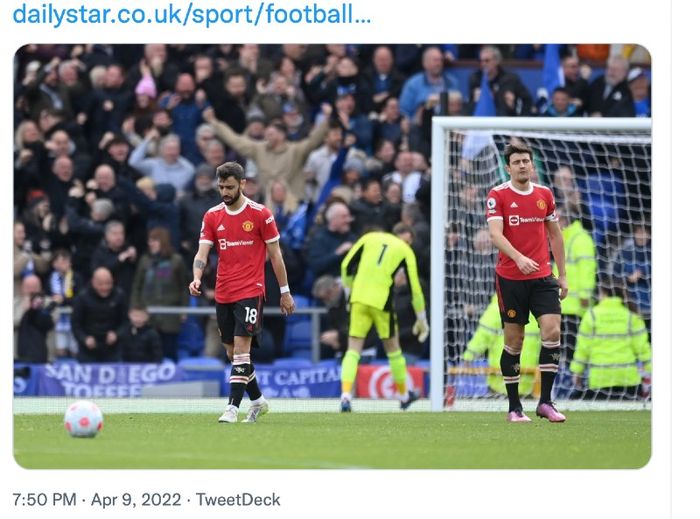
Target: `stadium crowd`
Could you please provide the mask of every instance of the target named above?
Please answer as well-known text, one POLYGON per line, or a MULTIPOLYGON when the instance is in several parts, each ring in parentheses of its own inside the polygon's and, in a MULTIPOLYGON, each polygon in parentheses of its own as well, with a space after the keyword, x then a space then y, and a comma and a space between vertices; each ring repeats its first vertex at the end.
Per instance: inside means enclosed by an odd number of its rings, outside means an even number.
MULTIPOLYGON (((560 45, 563 82, 551 95, 538 97, 505 62, 518 59, 533 65, 543 59, 543 45, 165 45, 26 45, 15 56, 14 123, 14 285, 15 359, 40 363, 58 357, 75 357, 82 361, 158 361, 186 354, 223 356, 213 319, 183 315, 148 315, 147 306, 213 305, 215 261, 209 263, 203 300, 192 301, 186 291, 204 212, 220 202, 214 168, 228 160, 237 160, 246 167, 245 195, 268 206, 275 215, 292 293, 328 310, 322 336, 324 357, 333 357, 348 344, 344 295, 337 285, 341 261, 367 225, 377 225, 390 232, 399 222, 411 228, 424 293, 429 296, 430 256, 430 118, 435 114, 472 115, 479 99, 483 73, 488 76, 498 116, 650 116, 649 59, 643 49, 633 46, 560 45), (455 73, 465 61, 479 63, 465 83, 455 73), (72 315, 53 311, 60 307, 73 307, 72 315), (595 66, 606 70, 598 77, 590 75, 595 66)), ((649 277, 648 229, 640 229, 624 247, 617 269, 628 276, 649 277), (644 269, 627 272, 634 261, 644 264, 644 269)), ((397 279, 396 303, 403 349, 414 358, 426 358, 427 351, 409 331, 414 320, 404 279, 397 279)), ((285 319, 268 316, 258 362, 285 356, 285 319)), ((268 304, 273 307, 279 291, 273 275, 267 275, 268 304)))

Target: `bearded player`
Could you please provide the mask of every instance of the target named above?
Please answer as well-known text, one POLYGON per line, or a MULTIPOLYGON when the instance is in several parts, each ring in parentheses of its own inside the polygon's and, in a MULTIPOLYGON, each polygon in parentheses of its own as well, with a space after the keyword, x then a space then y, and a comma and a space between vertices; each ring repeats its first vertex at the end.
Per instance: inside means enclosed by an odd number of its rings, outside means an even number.
POLYGON ((262 316, 264 296, 264 262, 268 254, 281 291, 280 307, 283 315, 291 315, 296 307, 288 286, 286 270, 279 245, 280 236, 272 213, 264 206, 245 197, 242 193, 245 182, 243 166, 235 162, 227 162, 217 168, 218 187, 223 201, 206 212, 203 218, 198 250, 193 263, 193 280, 189 286, 190 295, 201 296, 201 280, 211 247, 216 247, 218 259, 215 295, 217 322, 222 342, 231 363, 229 400, 224 412, 218 420, 222 423, 236 423, 243 394, 247 391, 251 404, 244 422, 255 423, 258 417, 268 412, 269 406, 259 387, 250 355, 253 339, 262 329, 262 316))

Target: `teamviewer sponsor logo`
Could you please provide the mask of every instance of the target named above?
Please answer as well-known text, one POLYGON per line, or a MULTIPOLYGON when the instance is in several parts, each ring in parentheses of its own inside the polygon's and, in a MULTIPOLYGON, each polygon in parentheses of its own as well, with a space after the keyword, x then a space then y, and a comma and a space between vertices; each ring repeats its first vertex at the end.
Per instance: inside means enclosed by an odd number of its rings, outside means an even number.
POLYGON ((253 240, 229 241, 225 239, 218 239, 219 246, 219 250, 225 250, 228 248, 240 246, 249 246, 254 244, 253 240))
POLYGON ((512 226, 518 226, 520 223, 520 217, 517 215, 510 215, 509 218, 509 225, 512 226))

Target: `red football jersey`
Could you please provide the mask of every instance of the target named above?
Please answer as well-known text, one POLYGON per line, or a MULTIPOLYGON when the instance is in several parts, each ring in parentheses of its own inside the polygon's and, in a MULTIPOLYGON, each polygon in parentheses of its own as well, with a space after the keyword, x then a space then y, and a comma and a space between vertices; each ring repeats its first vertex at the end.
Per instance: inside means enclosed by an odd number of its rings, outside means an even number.
POLYGON ((497 274, 504 278, 517 280, 534 279, 549 276, 551 271, 549 244, 545 225, 545 221, 558 221, 553 194, 548 187, 531 183, 530 189, 526 192, 515 189, 510 181, 493 188, 489 193, 486 205, 486 221, 497 219, 503 220, 503 233, 516 250, 538 263, 541 270, 529 275, 523 275, 514 261, 500 251, 496 269, 497 274))
POLYGON ((278 240, 280 236, 273 216, 269 209, 262 205, 245 198, 243 205, 236 211, 229 210, 223 202, 207 211, 204 216, 199 242, 211 244, 215 246, 219 256, 215 290, 215 300, 219 303, 230 303, 264 294, 264 266, 266 255, 266 244, 278 240))

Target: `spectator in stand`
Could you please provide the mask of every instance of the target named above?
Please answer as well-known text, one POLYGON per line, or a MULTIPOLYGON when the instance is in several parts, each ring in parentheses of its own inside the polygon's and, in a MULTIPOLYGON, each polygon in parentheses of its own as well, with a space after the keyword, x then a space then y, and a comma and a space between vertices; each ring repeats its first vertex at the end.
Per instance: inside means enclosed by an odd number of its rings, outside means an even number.
POLYGON ((638 312, 643 317, 650 334, 651 332, 651 289, 652 281, 651 258, 651 230, 649 225, 645 223, 635 223, 633 227, 632 237, 626 239, 613 263, 613 272, 626 282, 627 291, 638 312))
MULTIPOLYGON (((189 275, 182 258, 172 247, 168 230, 156 227, 150 230, 148 237, 148 251, 139 260, 134 279, 131 297, 131 306, 145 307, 150 306, 189 306, 189 294, 181 288, 187 286, 189 275)), ((151 320, 154 327, 159 333, 163 347, 164 355, 174 361, 178 361, 178 337, 185 315, 154 315, 151 320)))
POLYGON ((223 95, 223 77, 221 72, 215 65, 213 58, 205 54, 197 53, 192 59, 193 77, 195 84, 195 88, 197 91, 201 90, 204 94, 205 98, 211 103, 216 99, 223 95))
POLYGON ((115 173, 112 167, 107 164, 99 164, 95 170, 94 178, 87 181, 86 186, 87 192, 94 192, 97 199, 109 199, 112 203, 114 207, 113 218, 117 219, 123 222, 127 220, 130 214, 130 209, 127 197, 123 190, 117 186, 115 173))
POLYGON ((365 69, 365 81, 369 85, 372 98, 372 103, 371 112, 379 113, 383 105, 389 97, 399 98, 405 80, 404 76, 394 67, 394 58, 392 50, 387 45, 379 45, 374 50, 372 57, 372 64, 365 69))
POLYGON ((25 224, 20 221, 15 221, 13 228, 13 252, 14 294, 18 294, 21 282, 23 278, 29 275, 36 275, 40 276, 46 274, 49 269, 49 263, 46 257, 36 252, 32 248, 32 244, 26 240, 25 224))
POLYGON ((302 140, 308 137, 311 127, 305 110, 295 101, 288 101, 283 106, 282 123, 286 126, 288 141, 293 142, 302 140))
POLYGON ((572 117, 577 116, 578 108, 575 103, 571 100, 570 95, 567 89, 563 87, 558 87, 553 90, 551 98, 547 105, 543 114, 541 115, 548 117, 572 117))
POLYGON ((19 215, 23 211, 27 194, 31 188, 39 187, 41 178, 42 168, 46 167, 42 162, 45 155, 43 136, 37 124, 32 120, 24 120, 16 127, 14 145, 14 205, 19 215))
POLYGON ((121 338, 123 354, 122 359, 125 362, 142 363, 160 363, 163 359, 163 351, 160 337, 158 333, 150 324, 148 311, 143 307, 132 306, 128 311, 129 325, 126 329, 124 334, 121 338))
POLYGON ((218 98, 210 99, 218 118, 230 127, 237 133, 244 133, 246 126, 246 114, 250 100, 248 96, 246 77, 242 70, 236 69, 231 69, 226 71, 223 82, 223 92, 218 98))
POLYGON ((49 354, 47 342, 47 334, 55 327, 51 312, 56 305, 43 294, 40 279, 33 275, 29 275, 23 281, 23 292, 19 309, 20 315, 17 325, 16 360, 33 363, 47 363, 49 359, 49 354))
POLYGON ((397 148, 408 146, 409 133, 410 129, 410 122, 407 117, 403 116, 400 111, 398 98, 394 97, 387 97, 381 106, 379 116, 375 121, 374 128, 373 143, 381 142, 385 140, 391 141, 397 148))
POLYGON ((134 90, 135 98, 133 108, 129 113, 129 117, 137 118, 151 118, 158 109, 158 93, 154 78, 150 75, 150 71, 147 67, 143 66, 142 75, 134 90))
POLYGON ((264 88, 252 99, 249 108, 249 113, 254 111, 261 113, 267 122, 282 118, 284 105, 288 102, 296 102, 302 113, 306 113, 306 105, 303 93, 294 86, 288 78, 277 72, 273 72, 264 88))
POLYGON ((66 209, 66 219, 71 240, 75 247, 75 253, 73 257, 73 264, 78 273, 86 279, 90 277, 90 265, 92 253, 103 237, 105 223, 111 217, 114 208, 112 202, 108 199, 95 199, 93 194, 86 195, 84 189, 80 186, 71 188, 66 209), (84 211, 88 211, 88 216, 81 216, 84 211))
POLYGON ((159 105, 169 111, 173 121, 172 130, 180 139, 180 153, 182 157, 192 164, 198 164, 203 158, 199 152, 195 140, 195 133, 197 128, 202 122, 202 112, 210 105, 203 90, 196 90, 196 85, 191 73, 180 73, 176 81, 174 93, 164 96, 159 105))
POLYGON ((118 287, 114 287, 111 273, 105 268, 98 268, 92 275, 91 284, 80 292, 78 296, 74 299, 71 320, 71 328, 79 346, 78 359, 81 363, 92 362, 119 362, 121 358, 121 343, 119 339, 125 332, 129 324, 127 303, 123 293, 118 287))
MULTIPOLYGON (((49 277, 49 294, 54 304, 61 308, 68 308, 72 306, 73 298, 83 289, 83 280, 79 274, 73 270, 70 251, 63 249, 59 249, 54 254, 52 264, 53 269, 49 277)), ((57 357, 76 357, 78 352, 78 345, 71 329, 70 314, 59 314, 55 324, 55 344, 57 357)))
POLYGON ((129 164, 130 144, 122 135, 115 135, 110 140, 105 143, 103 157, 101 163, 110 165, 114 171, 117 178, 123 178, 135 182, 143 176, 138 170, 129 164))
POLYGON ((632 96, 635 108, 636 117, 651 117, 651 87, 649 79, 645 71, 639 67, 635 67, 628 74, 627 80, 632 96))
POLYGON ((42 173, 40 185, 43 190, 48 195, 52 214, 53 213, 58 220, 64 216, 69 196, 70 190, 76 186, 82 186, 81 182, 75 178, 74 173, 73 162, 71 158, 67 156, 57 157, 51 166, 50 172, 42 173))
POLYGON ((127 299, 130 297, 138 256, 136 248, 127 242, 123 223, 114 219, 105 225, 104 237, 92 254, 91 261, 91 271, 101 267, 107 268, 111 272, 115 285, 121 289, 127 299))
POLYGON ((445 58, 441 48, 431 46, 424 50, 422 58, 422 71, 415 74, 406 80, 402 89, 399 100, 401 112, 410 119, 412 124, 419 125, 422 119, 422 112, 424 104, 432 94, 439 94, 444 91, 459 90, 459 85, 456 79, 449 73, 445 71, 445 58))
POLYGON ((257 168, 258 181, 265 186, 274 179, 283 179, 288 182, 291 192, 300 199, 304 199, 304 176, 302 172, 303 165, 310 153, 322 143, 328 130, 328 123, 327 118, 330 114, 331 107, 325 104, 324 111, 326 119, 315 126, 308 138, 301 141, 291 143, 286 140, 286 128, 280 123, 271 123, 265 129, 263 141, 257 141, 249 136, 241 135, 235 132, 227 125, 217 119, 214 111, 210 108, 204 111, 204 119, 214 126, 218 135, 224 143, 234 148, 248 159, 254 160, 257 168))
POLYGON ((625 57, 614 55, 608 58, 605 73, 591 82, 589 103, 587 109, 589 116, 594 117, 634 117, 636 113, 633 99, 627 81, 627 77, 629 69, 629 63, 625 57))
POLYGON ((402 193, 402 201, 405 203, 411 203, 415 201, 415 194, 419 187, 421 182, 422 174, 414 169, 414 159, 411 151, 403 150, 397 154, 394 164, 396 169, 393 172, 384 176, 383 181, 386 182, 391 181, 400 185, 402 193))
POLYGON ((497 47, 490 45, 486 45, 481 49, 479 59, 481 68, 473 73, 469 79, 469 103, 475 107, 479 97, 483 74, 487 74, 489 86, 490 86, 496 107, 496 116, 528 116, 533 114, 533 103, 531 94, 518 75, 503 69, 501 65, 502 59, 501 51, 497 47))
POLYGON ((155 184, 151 178, 146 177, 137 181, 136 185, 124 180, 120 180, 119 184, 126 193, 131 203, 136 207, 147 230, 159 227, 164 227, 168 229, 173 243, 180 243, 179 209, 175 201, 176 195, 175 188, 169 184, 155 184))
POLYGON ((357 109, 355 95, 352 89, 346 87, 340 86, 337 91, 335 102, 334 106, 339 120, 343 127, 346 134, 351 133, 355 138, 355 146, 368 155, 372 153, 374 128, 373 123, 366 115, 357 109))
POLYGON ((351 230, 352 217, 348 207, 344 202, 336 201, 328 205, 323 214, 325 224, 316 231, 309 239, 307 250, 307 259, 308 265, 315 278, 325 275, 340 276, 340 265, 346 253, 352 246, 356 239, 356 235, 351 230))
POLYGON ((47 135, 47 139, 45 143, 45 147, 47 151, 47 160, 50 168, 59 157, 67 157, 71 159, 75 176, 83 182, 90 176, 91 159, 89 155, 79 150, 79 149, 67 131, 58 129, 47 135))
POLYGON ((564 79, 564 87, 569 94, 570 100, 576 107, 575 116, 582 116, 588 103, 590 86, 587 80, 582 76, 580 63, 578 57, 574 55, 565 56, 561 61, 561 65, 564 79))
POLYGON ((322 330, 319 338, 321 346, 321 359, 338 358, 347 350, 349 319, 345 294, 341 283, 339 279, 329 275, 323 275, 314 282, 312 289, 312 294, 314 298, 323 303, 327 310, 327 314, 322 317, 322 330))
POLYGON ((299 207, 299 201, 290 192, 285 182, 281 180, 275 180, 268 187, 267 193, 265 197, 265 204, 270 210, 275 218, 276 224, 281 236, 284 236, 289 220, 299 207))
POLYGON ((58 73, 58 67, 61 61, 61 57, 54 57, 53 59, 38 70, 34 78, 26 82, 22 90, 22 95, 26 108, 28 117, 34 120, 38 120, 41 112, 45 109, 49 109, 64 110, 70 118, 74 115, 70 102, 70 97, 67 88, 60 83, 58 73))
POLYGON ((394 164, 396 156, 397 146, 392 141, 386 140, 381 140, 375 144, 375 153, 367 160, 366 165, 367 170, 373 175, 381 179, 386 175, 394 171, 394 164))
POLYGON ((177 202, 179 209, 180 238, 181 236, 180 247, 184 256, 185 264, 189 265, 192 261, 197 250, 202 217, 209 209, 219 204, 221 199, 215 187, 215 169, 208 164, 202 164, 197 169, 195 173, 193 193, 188 193, 177 202))
POLYGON ((143 54, 143 59, 131 67, 127 75, 127 83, 130 85, 136 85, 142 77, 142 71, 147 67, 156 84, 157 92, 173 91, 179 71, 178 65, 168 59, 168 50, 166 44, 157 44, 153 43, 144 45, 143 54))
POLYGON ((306 180, 306 194, 305 199, 317 203, 322 190, 330 176, 331 167, 338 157, 339 152, 343 143, 343 130, 340 125, 334 124, 329 127, 328 133, 325 136, 323 145, 311 152, 308 157, 303 169, 306 180))
POLYGON ((380 181, 375 177, 365 176, 360 180, 361 190, 361 196, 357 199, 352 201, 350 205, 350 210, 353 217, 352 228, 353 232, 359 236, 369 227, 380 228, 386 231, 392 230, 389 227, 390 222, 386 222, 386 207, 383 199, 381 185, 380 181))
POLYGON ((238 57, 234 64, 234 68, 242 70, 246 73, 246 80, 251 86, 256 85, 261 81, 267 80, 273 73, 273 64, 266 58, 261 55, 259 44, 243 44, 238 47, 238 57))
POLYGON ((90 143, 91 149, 95 149, 105 133, 109 132, 114 133, 119 132, 124 120, 134 104, 134 95, 133 86, 129 86, 126 82, 123 67, 118 64, 112 64, 107 67, 104 78, 102 88, 93 91, 86 113, 86 135, 90 136, 90 143))
POLYGON ((48 262, 51 258, 52 242, 52 238, 55 216, 51 213, 48 198, 40 190, 32 193, 28 206, 22 216, 22 220, 25 226, 25 247, 38 254, 48 262))
POLYGON ((167 183, 173 186, 177 191, 178 195, 184 194, 194 174, 195 169, 192 163, 181 155, 181 141, 177 135, 171 134, 161 138, 159 131, 153 127, 147 134, 143 142, 134 149, 129 160, 129 164, 137 169, 144 175, 149 177, 157 184, 167 183), (152 141, 158 142, 158 156, 151 158, 146 156, 147 148, 152 141))

